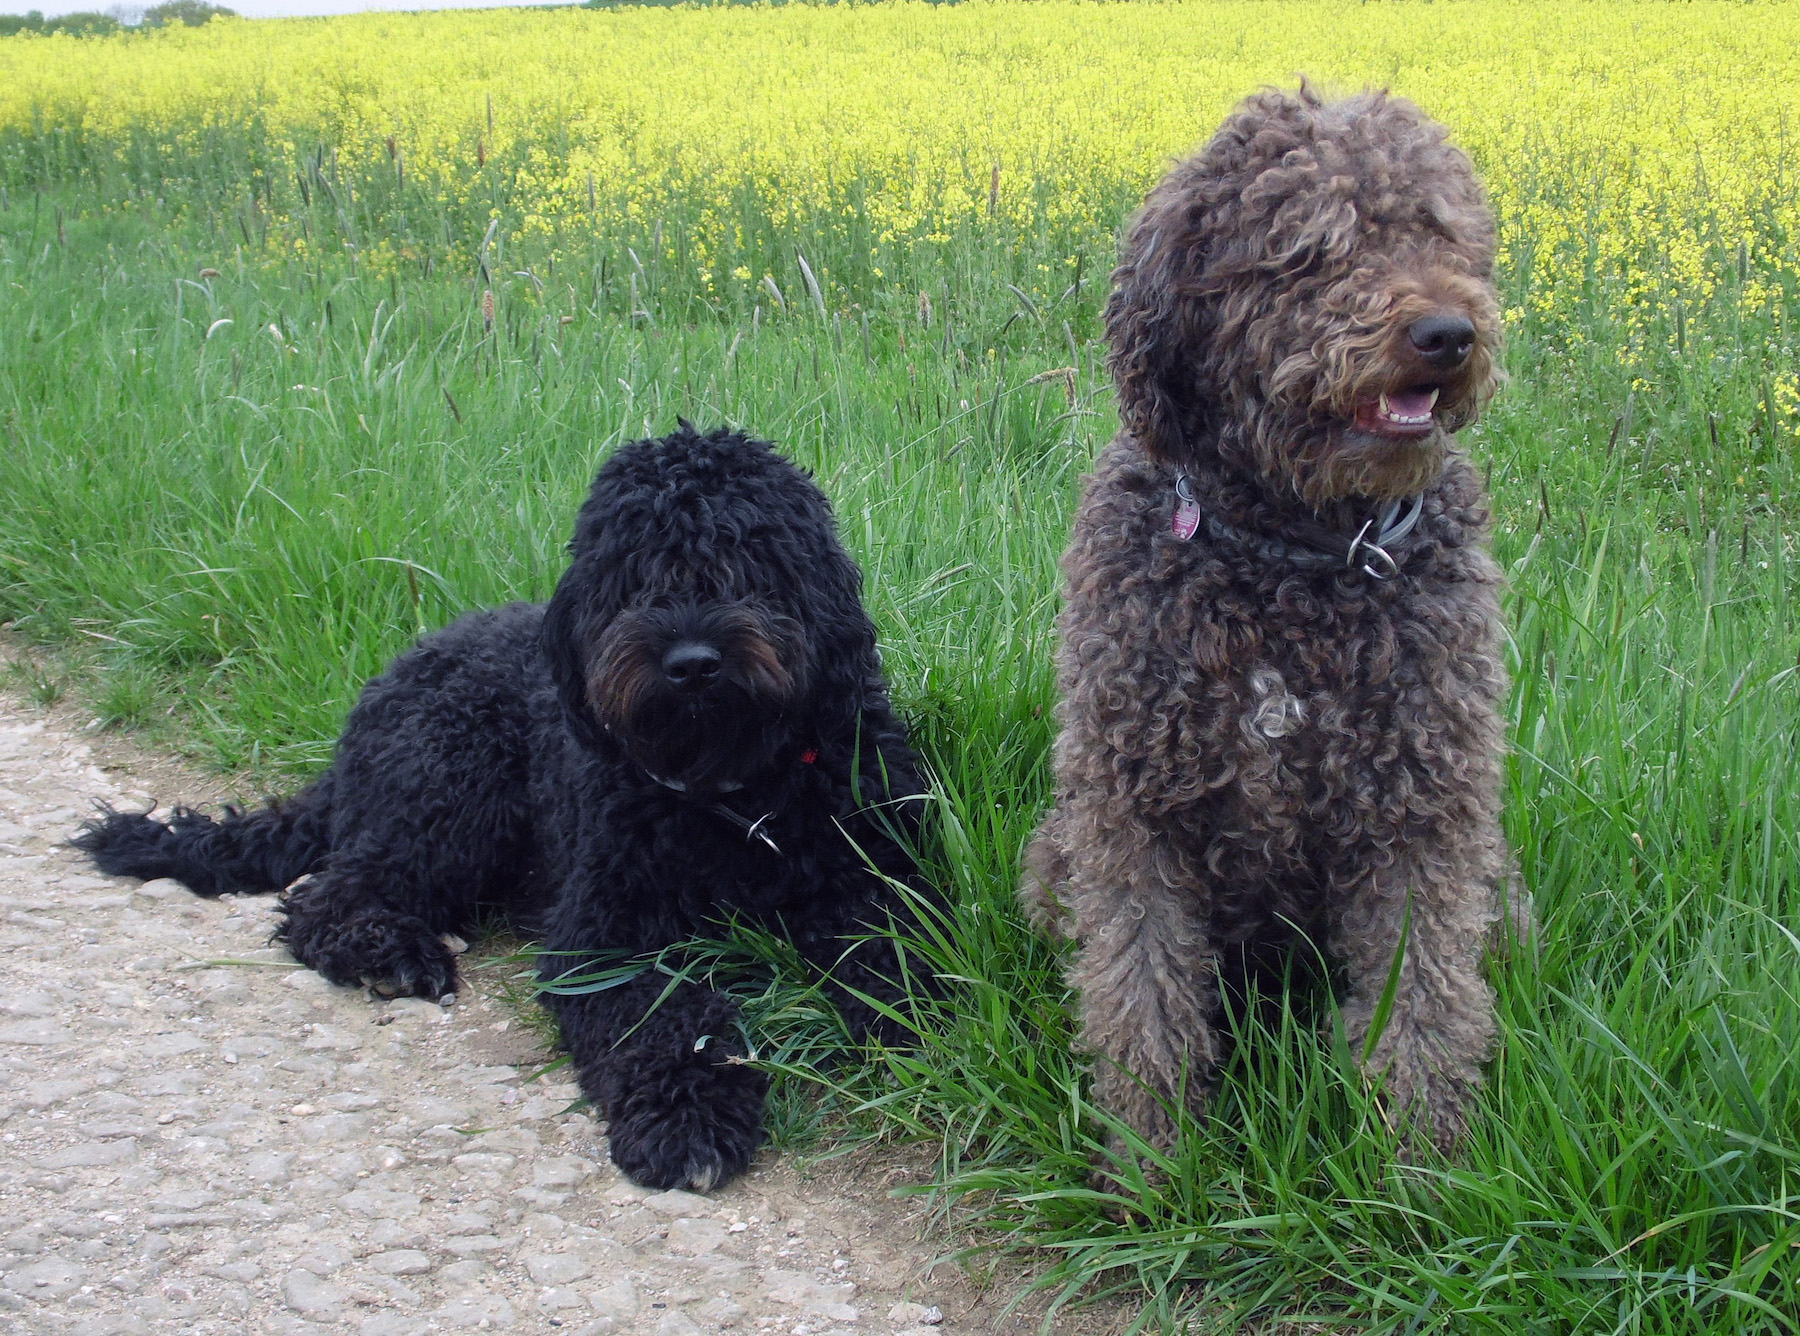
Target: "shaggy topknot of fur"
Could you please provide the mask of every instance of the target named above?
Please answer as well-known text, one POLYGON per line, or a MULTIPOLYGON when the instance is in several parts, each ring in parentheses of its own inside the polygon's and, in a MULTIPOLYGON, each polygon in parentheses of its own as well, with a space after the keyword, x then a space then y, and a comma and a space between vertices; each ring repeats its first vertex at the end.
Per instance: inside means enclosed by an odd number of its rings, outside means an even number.
MULTIPOLYGON (((367 685, 347 721, 330 770, 294 798, 250 813, 228 808, 218 820, 180 809, 169 822, 111 811, 75 839, 108 873, 180 879, 200 894, 286 890, 284 938, 297 957, 336 983, 435 998, 455 988, 455 964, 442 936, 471 931, 485 907, 532 914, 542 935, 546 984, 717 929, 732 917, 787 933, 804 957, 832 973, 835 996, 855 1028, 877 1025, 877 1011, 851 994, 896 999, 898 962, 878 930, 900 905, 888 881, 917 875, 907 848, 916 827, 917 766, 887 695, 857 568, 840 544, 827 500, 810 479, 766 444, 725 430, 702 436, 685 425, 673 436, 623 447, 601 469, 577 522, 570 564, 547 607, 519 604, 472 615, 422 640, 367 685), (745 835, 756 820, 775 846, 745 835)), ((547 993, 583 1089, 607 1117, 614 1161, 645 1186, 711 1189, 744 1169, 760 1141, 765 1079, 744 1057, 734 1002, 653 970, 604 991, 547 993)))
MULTIPOLYGON (((1497 568, 1485 549, 1489 512, 1478 475, 1451 439, 1494 390, 1499 332, 1490 280, 1495 231, 1468 161, 1414 105, 1376 92, 1329 104, 1303 88, 1297 96, 1264 91, 1243 103, 1202 151, 1170 172, 1129 227, 1106 316, 1124 426, 1090 476, 1065 557, 1056 803, 1028 850, 1021 894, 1032 916, 1080 943, 1070 978, 1082 993, 1083 1043, 1096 1057, 1096 1097, 1155 1143, 1173 1136, 1168 1110, 1183 1094, 1198 1104, 1217 1058, 1220 965, 1302 932, 1316 937, 1346 972, 1351 1050, 1363 1046, 1398 952, 1398 996, 1369 1058, 1399 1116, 1445 1145, 1456 1136, 1494 1038, 1493 999, 1481 967, 1513 874, 1499 826, 1504 690, 1497 568), (1420 494, 1421 516, 1384 581, 1351 564, 1327 570, 1292 556, 1305 531, 1355 532, 1384 501, 1420 494), (1414 405, 1438 390, 1431 412, 1392 429, 1385 394, 1414 405), (1177 524, 1180 474, 1197 505, 1223 525, 1177 524), (1427 355, 1432 328, 1461 329, 1460 357, 1427 355)), ((1515 899, 1509 913, 1520 930, 1528 909, 1515 899)))

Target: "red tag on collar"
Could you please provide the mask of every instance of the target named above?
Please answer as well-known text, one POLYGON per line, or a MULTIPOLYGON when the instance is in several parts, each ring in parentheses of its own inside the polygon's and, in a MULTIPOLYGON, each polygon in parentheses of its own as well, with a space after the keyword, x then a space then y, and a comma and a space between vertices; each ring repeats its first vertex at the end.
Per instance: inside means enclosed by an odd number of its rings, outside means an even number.
POLYGON ((1198 530, 1202 514, 1200 506, 1196 501, 1180 497, 1172 518, 1172 532, 1177 539, 1184 542, 1190 540, 1198 530))
POLYGON ((801 764, 808 765, 814 764, 818 758, 818 752, 816 748, 809 748, 801 754, 799 759, 801 764))

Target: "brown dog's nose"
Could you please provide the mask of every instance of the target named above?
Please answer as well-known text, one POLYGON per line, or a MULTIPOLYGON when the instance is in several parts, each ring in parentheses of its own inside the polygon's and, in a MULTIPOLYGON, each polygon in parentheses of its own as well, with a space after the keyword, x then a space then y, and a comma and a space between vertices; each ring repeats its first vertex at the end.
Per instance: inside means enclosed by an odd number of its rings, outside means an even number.
POLYGON ((1460 367, 1472 350, 1475 338, 1475 331, 1472 321, 1462 315, 1440 314, 1422 318, 1411 325, 1408 331, 1410 341, 1423 359, 1436 369, 1449 371, 1460 367))

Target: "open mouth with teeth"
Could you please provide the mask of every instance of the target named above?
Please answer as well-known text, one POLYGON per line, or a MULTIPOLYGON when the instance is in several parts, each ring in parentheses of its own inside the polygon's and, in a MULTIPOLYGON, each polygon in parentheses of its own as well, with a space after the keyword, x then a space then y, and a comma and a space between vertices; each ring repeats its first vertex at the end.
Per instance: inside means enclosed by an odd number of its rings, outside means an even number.
POLYGON ((1355 429, 1366 434, 1397 439, 1412 439, 1429 435, 1434 429, 1434 410, 1441 392, 1438 386, 1426 384, 1383 393, 1358 403, 1354 421, 1355 429))

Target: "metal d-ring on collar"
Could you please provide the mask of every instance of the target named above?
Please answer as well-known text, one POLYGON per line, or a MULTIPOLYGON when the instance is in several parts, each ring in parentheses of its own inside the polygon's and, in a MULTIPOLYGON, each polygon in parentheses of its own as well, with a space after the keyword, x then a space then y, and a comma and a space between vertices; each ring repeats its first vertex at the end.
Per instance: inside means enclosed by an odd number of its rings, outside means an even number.
POLYGON ((1410 535, 1422 516, 1423 494, 1389 501, 1350 538, 1321 529, 1300 536, 1305 546, 1296 546, 1280 540, 1244 533, 1201 507, 1187 474, 1179 473, 1176 479, 1178 502, 1174 533, 1182 540, 1190 538, 1202 519, 1209 534, 1216 540, 1247 549, 1267 561, 1285 561, 1310 569, 1358 569, 1373 579, 1384 581, 1399 573, 1399 562, 1392 549, 1410 535))
POLYGON ((753 839, 760 841, 779 857, 782 852, 774 840, 762 827, 775 816, 772 810, 752 820, 741 815, 721 802, 710 805, 710 810, 743 830, 747 841, 753 839))
POLYGON ((1405 516, 1398 515, 1403 503, 1398 499, 1389 501, 1378 516, 1367 521, 1351 541, 1345 559, 1346 566, 1360 565, 1364 573, 1377 580, 1385 580, 1399 573, 1398 562, 1388 549, 1405 538, 1416 525, 1422 514, 1423 493, 1413 496, 1405 516), (1385 570, 1378 570, 1365 561, 1357 560, 1364 553, 1385 564, 1385 570), (1377 530, 1373 539, 1367 537, 1372 526, 1377 530))
MULTIPOLYGON (((747 841, 753 839, 758 840, 780 857, 782 852, 774 840, 762 827, 775 816, 772 810, 753 820, 740 814, 722 802, 704 802, 699 795, 694 794, 684 782, 667 779, 646 769, 644 773, 658 784, 672 791, 692 799, 709 811, 743 830, 747 841)), ((715 795, 737 791, 743 785, 735 782, 714 790, 715 795)))

